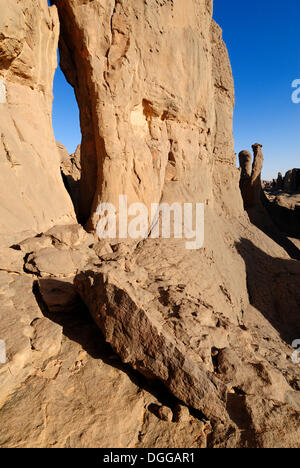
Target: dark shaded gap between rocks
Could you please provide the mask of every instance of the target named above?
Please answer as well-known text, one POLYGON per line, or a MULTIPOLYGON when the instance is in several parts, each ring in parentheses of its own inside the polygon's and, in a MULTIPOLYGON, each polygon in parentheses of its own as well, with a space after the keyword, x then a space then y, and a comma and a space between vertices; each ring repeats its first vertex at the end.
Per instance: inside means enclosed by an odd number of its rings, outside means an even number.
POLYGON ((253 244, 250 240, 242 238, 236 245, 236 249, 245 262, 249 300, 251 305, 258 310, 279 333, 282 339, 289 345, 300 336, 300 324, 299 320, 300 308, 300 264, 297 260, 277 258, 268 255, 253 244))
POLYGON ((252 224, 253 224, 284 249, 292 259, 300 261, 300 251, 298 247, 288 238, 288 233, 281 231, 282 226, 278 226, 275 221, 274 216, 274 210, 271 209, 271 205, 268 201, 264 200, 261 207, 256 207, 246 209, 250 220, 252 224))
POLYGON ((53 94, 54 96, 52 114, 52 123, 54 134, 57 144, 60 157, 60 163, 61 175, 63 182, 72 202, 78 223, 80 224, 79 207, 79 195, 81 170, 80 163, 80 152, 82 137, 81 129, 79 119, 79 106, 73 88, 68 82, 61 68, 59 50, 57 52, 58 65, 53 82, 53 94))

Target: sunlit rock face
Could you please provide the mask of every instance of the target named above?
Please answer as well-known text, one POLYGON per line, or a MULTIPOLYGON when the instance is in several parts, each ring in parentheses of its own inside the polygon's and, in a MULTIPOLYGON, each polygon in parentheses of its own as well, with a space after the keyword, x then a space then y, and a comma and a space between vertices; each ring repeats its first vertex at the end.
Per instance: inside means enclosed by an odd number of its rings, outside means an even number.
POLYGON ((8 238, 12 236, 21 238, 19 233, 26 231, 40 232, 59 222, 71 222, 74 217, 72 205, 63 185, 60 173, 59 158, 54 139, 51 121, 53 76, 57 63, 57 46, 59 31, 58 15, 55 7, 49 8, 44 0, 7 1, 0 0, 1 13, 0 24, 0 156, 0 236, 8 238))
MULTIPOLYGON (((298 267, 289 263, 288 256, 275 242, 251 225, 243 207, 233 149, 232 124, 234 89, 230 64, 220 28, 212 21, 212 2, 196 1, 102 1, 56 0, 61 27, 60 49, 63 69, 76 94, 80 110, 82 132, 81 161, 82 174, 79 201, 80 218, 92 232, 99 221, 96 212, 99 202, 111 202, 117 207, 119 194, 127 195, 128 203, 143 202, 148 208, 152 202, 203 202, 205 206, 205 245, 199 250, 188 253, 182 240, 146 240, 134 250, 100 245, 98 249, 101 264, 90 263, 82 274, 76 277, 75 286, 105 337, 122 360, 147 377, 159 379, 174 396, 206 415, 214 426, 211 444, 215 446, 252 446, 279 444, 278 436, 261 435, 258 428, 275 401, 279 401, 280 415, 294 414, 299 408, 284 406, 296 396, 284 377, 285 344, 280 342, 280 357, 275 370, 272 366, 272 356, 277 345, 278 331, 287 338, 296 323, 297 297, 291 297, 288 305, 281 297, 291 269, 298 267), (275 302, 281 310, 291 310, 291 323, 287 327, 274 309, 275 302), (283 266, 285 271, 281 282, 264 297, 266 285, 273 282, 283 266), (247 427, 241 430, 234 416, 237 410, 247 414, 247 427), (261 334, 255 332, 257 327, 266 333, 271 344, 268 350, 261 334), (265 321, 269 314, 274 314, 271 326, 265 321)), ((292 442, 294 426, 291 422, 287 444, 292 442)), ((268 419, 274 434, 277 417, 268 419)), ((297 289, 297 278, 291 287, 297 289)))
POLYGON ((196 194, 203 199, 212 199, 212 175, 221 160, 229 167, 227 173, 233 178, 233 161, 232 115, 234 99, 233 83, 230 65, 219 27, 212 20, 212 2, 174 1, 159 2, 155 0, 89 2, 56 0, 61 23, 61 37, 60 48, 63 69, 70 83, 74 86, 80 109, 83 138, 81 150, 82 176, 80 204, 82 221, 87 221, 90 228, 95 227, 97 220, 95 211, 100 201, 117 203, 118 194, 127 194, 129 203, 142 200, 148 207, 151 202, 159 202, 169 184, 178 191, 189 192, 188 197, 196 194))

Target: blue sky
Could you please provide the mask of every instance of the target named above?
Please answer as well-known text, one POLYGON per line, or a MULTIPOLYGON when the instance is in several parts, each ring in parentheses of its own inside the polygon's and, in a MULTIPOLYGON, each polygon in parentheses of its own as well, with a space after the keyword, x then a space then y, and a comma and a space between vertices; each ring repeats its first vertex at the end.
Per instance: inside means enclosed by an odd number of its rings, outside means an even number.
POLYGON ((79 111, 73 89, 67 82, 59 66, 55 73, 53 92, 54 96, 53 107, 53 127, 56 140, 64 144, 70 153, 74 152, 77 146, 81 141, 81 133, 79 119, 79 111))
POLYGON ((284 173, 291 168, 300 167, 300 105, 292 104, 291 95, 293 90, 291 86, 293 80, 300 78, 300 0, 253 0, 249 1, 233 0, 214 0, 214 17, 223 29, 223 37, 228 47, 235 81, 236 103, 234 123, 235 149, 237 153, 243 149, 251 149, 251 145, 256 141, 263 144, 265 160, 263 175, 267 180, 276 177, 278 171, 284 173))
MULTIPOLYGON (((291 98, 293 80, 300 79, 300 0, 253 0, 249 2, 238 0, 214 0, 214 17, 223 29, 223 36, 229 51, 235 81, 236 103, 234 123, 235 149, 237 153, 243 149, 250 149, 254 142, 262 143, 264 147, 265 162, 263 174, 264 179, 271 179, 276 176, 278 171, 284 173, 291 168, 300 167, 300 105, 293 104, 291 98)), ((56 139, 64 144, 70 152, 74 151, 81 139, 78 109, 72 88, 66 82, 62 72, 58 69, 55 76, 54 87, 53 123, 56 139)))

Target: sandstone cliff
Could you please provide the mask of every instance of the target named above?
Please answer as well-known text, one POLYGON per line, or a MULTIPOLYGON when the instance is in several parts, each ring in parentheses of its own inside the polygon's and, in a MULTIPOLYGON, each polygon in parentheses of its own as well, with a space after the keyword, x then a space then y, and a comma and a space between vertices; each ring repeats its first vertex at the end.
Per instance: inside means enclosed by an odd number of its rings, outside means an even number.
POLYGON ((211 20, 212 2, 187 1, 183 10, 181 2, 107 1, 100 6, 99 2, 83 3, 75 1, 56 1, 61 23, 61 38, 60 42, 61 64, 70 83, 74 86, 79 105, 83 138, 81 150, 82 156, 82 174, 80 204, 82 221, 88 221, 88 227, 94 227, 97 221, 95 211, 100 201, 117 202, 119 193, 128 195, 128 202, 143 201, 148 207, 151 202, 159 202, 167 184, 173 181, 180 191, 187 183, 192 187, 189 192, 195 192, 204 199, 212 199, 212 172, 216 161, 224 159, 233 165, 232 119, 233 99, 233 83, 227 52, 222 42, 220 30, 211 20))
MULTIPOLYGON (((229 59, 220 29, 212 19, 212 0, 111 0, 87 2, 80 0, 55 0, 50 10, 43 1, 31 3, 37 8, 34 18, 53 18, 53 31, 46 28, 40 37, 53 39, 53 45, 42 58, 54 64, 58 9, 62 67, 76 94, 80 111, 82 138, 80 161, 81 174, 77 215, 90 234, 77 225, 61 225, 74 217, 67 194, 59 177, 60 160, 54 142, 50 120, 51 64, 46 88, 32 101, 32 105, 43 105, 43 118, 47 118, 46 130, 42 118, 35 128, 43 142, 38 148, 45 159, 35 166, 42 177, 51 162, 45 187, 50 183, 59 200, 56 215, 46 211, 40 235, 8 243, 1 251, 0 337, 7 339, 8 362, 0 366, 0 445, 8 447, 112 447, 299 447, 300 393, 300 369, 292 360, 291 342, 299 335, 299 266, 278 243, 252 224, 244 209, 239 187, 240 172, 235 166, 232 130, 234 87, 229 59), (205 245, 200 250, 187 251, 184 239, 147 239, 141 242, 99 241, 93 235, 98 220, 96 210, 99 202, 117 202, 119 194, 127 194, 129 202, 203 202, 205 206, 205 245), (53 146, 52 160, 48 155, 43 130, 53 146)), ((65 178, 73 174, 72 165, 64 152, 61 165, 65 178)), ((12 65, 2 65, 1 74, 12 73, 18 63, 16 58, 12 65)), ((43 197, 36 196, 32 211, 37 218, 43 197)), ((15 18, 21 7, 18 1, 11 2, 15 18)), ((260 188, 260 170, 255 170, 256 187, 260 188)), ((44 83, 41 72, 33 83, 44 83)), ((37 53, 27 63, 36 64, 37 53)), ((29 125, 25 114, 20 123, 29 125)), ((22 103, 17 112, 26 112, 22 103)), ((28 155, 23 144, 22 156, 28 155)))
POLYGON ((56 223, 74 222, 74 210, 61 180, 59 157, 56 147, 51 123, 53 78, 57 62, 57 45, 59 33, 59 24, 56 8, 48 8, 46 0, 9 1, 1 0, 0 5, 1 12, 0 25, 0 141, 0 237, 22 239, 22 232, 29 231, 37 233, 47 229, 56 223))

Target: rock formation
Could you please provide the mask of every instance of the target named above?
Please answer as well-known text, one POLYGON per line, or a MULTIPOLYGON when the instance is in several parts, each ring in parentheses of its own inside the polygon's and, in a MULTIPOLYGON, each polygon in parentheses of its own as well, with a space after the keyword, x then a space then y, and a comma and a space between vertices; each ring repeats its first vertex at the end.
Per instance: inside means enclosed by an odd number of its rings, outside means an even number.
MULTIPOLYGON (((261 179, 261 173, 263 166, 263 160, 262 145, 257 143, 252 146, 254 155, 252 169, 251 171, 251 154, 247 151, 241 151, 239 155, 240 167, 240 188, 245 208, 252 223, 273 239, 277 243, 283 247, 292 258, 300 260, 300 252, 297 243, 292 239, 288 237, 294 237, 298 238, 300 234, 299 229, 299 213, 291 201, 289 207, 280 205, 278 197, 274 200, 270 201, 270 196, 266 195, 267 191, 264 191, 261 179)), ((273 186, 277 187, 277 181, 274 181, 273 186)))
MULTIPOLYGON (((227 158, 233 165, 233 153, 231 129, 231 119, 233 103, 233 83, 226 49, 222 43, 218 27, 211 22, 212 2, 186 2, 184 15, 180 2, 151 2, 106 1, 103 9, 99 10, 98 2, 81 3, 75 0, 69 1, 56 1, 61 23, 61 38, 60 43, 61 65, 69 81, 74 87, 79 106, 83 137, 81 146, 82 170, 80 204, 80 217, 91 229, 97 222, 95 211, 100 201, 117 203, 119 194, 127 194, 129 204, 136 201, 143 201, 147 206, 161 200, 165 183, 170 177, 181 181, 181 187, 192 173, 202 173, 204 179, 211 178, 211 168, 213 161, 209 162, 215 141, 227 158), (231 117, 218 122, 215 117, 224 115, 223 110, 231 117), (223 134, 217 131, 218 125, 222 126, 223 134), (198 141, 194 147, 189 141, 198 141), (212 79, 212 70, 217 76, 212 79), (186 67, 190 73, 185 76, 186 67)), ((201 191, 206 198, 210 197, 210 190, 202 186, 201 191)))
MULTIPOLYGON (((11 214, 1 214, 1 224, 15 218, 0 249, 0 339, 6 340, 7 362, 0 365, 0 446, 13 447, 300 447, 300 368, 292 359, 292 342, 300 336, 299 316, 300 266, 282 247, 281 236, 266 234, 252 224, 251 213, 265 216, 260 176, 263 159, 261 145, 255 144, 252 169, 250 153, 241 153, 241 197, 233 147, 232 124, 234 92, 230 63, 221 30, 212 19, 212 1, 104 0, 55 0, 49 9, 44 1, 20 2, 14 0, 5 5, 0 29, 10 31, 0 37, 0 102, 4 101, 6 120, 0 123, 4 135, 13 132, 20 160, 28 162, 21 180, 8 164, 7 153, 0 153, 1 163, 5 164, 9 189, 0 204, 11 214), (99 201, 116 203, 120 194, 128 195, 128 203, 136 201, 145 203, 202 202, 205 206, 205 244, 200 250, 186 250, 185 239, 98 240, 94 233, 98 220, 96 212, 99 201), (60 22, 60 52, 63 69, 77 96, 82 130, 81 149, 71 159, 61 144, 57 150, 50 121, 52 84, 58 28, 57 8, 60 22), (77 214, 89 233, 76 223, 67 188, 73 198, 77 214), (31 217, 19 219, 19 207, 30 211, 31 217), (20 103, 19 86, 28 98, 20 103), (22 189, 23 203, 14 188, 22 189), (19 122, 11 120, 13 107, 19 122), (75 203, 79 177, 79 202, 75 203), (26 190, 21 188, 19 180, 26 181, 26 190), (12 205, 8 196, 18 197, 12 205)), ((274 234, 272 221, 266 216, 265 222, 274 234)))
POLYGON ((294 168, 294 169, 287 171, 284 177, 283 177, 281 173, 278 173, 278 178, 274 180, 274 185, 272 188, 273 191, 277 191, 281 190, 285 192, 285 193, 292 194, 298 193, 299 195, 300 189, 300 169, 298 169, 294 168))
POLYGON ((46 230, 56 223, 75 222, 74 211, 69 197, 64 188, 60 173, 59 156, 56 147, 51 122, 53 78, 57 61, 56 56, 59 31, 59 24, 56 8, 48 8, 45 0, 6 1, 1 0, 0 39, 0 157, 1 164, 0 177, 0 239, 20 240, 26 236, 25 232, 37 233, 46 230))
POLYGON ((291 240, 299 246, 300 232, 300 169, 294 169, 287 172, 284 178, 279 172, 277 180, 275 180, 273 186, 265 189, 265 204, 271 217, 280 230, 292 239, 291 240))
POLYGON ((251 185, 251 178, 252 160, 252 156, 250 152, 244 150, 239 153, 240 172, 241 170, 240 179, 240 188, 244 203, 244 207, 246 208, 251 205, 251 200, 249 200, 249 196, 248 194, 249 188, 251 185))
POLYGON ((276 183, 276 189, 278 190, 282 190, 284 186, 284 180, 282 175, 279 171, 276 183))
POLYGON ((287 172, 284 178, 283 187, 285 191, 291 193, 300 192, 300 169, 294 169, 292 170, 287 172))
POLYGON ((81 176, 81 168, 80 157, 81 147, 79 144, 74 154, 70 155, 65 147, 61 143, 57 142, 57 146, 59 151, 61 161, 60 165, 62 177, 66 188, 72 200, 75 211, 78 217, 79 197, 79 187, 81 176))
POLYGON ((239 158, 241 171, 240 182, 240 187, 242 194, 245 209, 256 207, 261 204, 262 192, 261 177, 261 173, 263 166, 263 160, 262 145, 256 142, 252 147, 254 155, 253 161, 252 168, 251 167, 252 157, 250 152, 246 151, 241 151, 239 154, 239 158))

